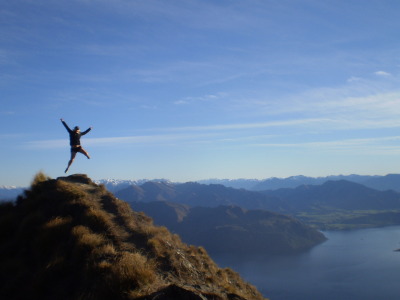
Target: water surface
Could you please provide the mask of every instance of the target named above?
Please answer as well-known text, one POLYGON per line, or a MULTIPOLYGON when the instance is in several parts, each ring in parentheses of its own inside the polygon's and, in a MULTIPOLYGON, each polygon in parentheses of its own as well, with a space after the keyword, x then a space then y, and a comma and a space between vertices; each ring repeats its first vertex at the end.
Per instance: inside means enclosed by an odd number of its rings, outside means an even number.
POLYGON ((214 255, 214 260, 222 267, 230 267, 241 274, 243 278, 255 285, 264 295, 272 300, 289 300, 322 299, 326 300, 341 299, 361 300, 374 299, 396 300, 400 299, 400 252, 393 251, 400 248, 400 226, 346 231, 332 231, 324 232, 328 240, 305 253, 289 256, 276 257, 267 259, 261 256, 241 257, 214 255))

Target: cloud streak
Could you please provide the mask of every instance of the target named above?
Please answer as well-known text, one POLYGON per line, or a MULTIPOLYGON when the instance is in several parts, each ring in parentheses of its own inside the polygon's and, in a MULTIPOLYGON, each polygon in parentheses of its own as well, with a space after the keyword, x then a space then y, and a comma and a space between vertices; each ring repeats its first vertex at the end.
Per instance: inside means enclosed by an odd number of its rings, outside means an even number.
POLYGON ((400 136, 387 136, 387 137, 356 139, 345 139, 329 141, 308 142, 290 143, 262 143, 249 145, 256 147, 281 148, 293 148, 312 149, 320 151, 348 152, 362 154, 360 153, 375 154, 400 154, 400 136))
POLYGON ((382 124, 389 120, 397 124, 396 120, 400 118, 400 78, 392 76, 386 80, 386 76, 379 76, 384 78, 380 80, 365 79, 359 78, 350 80, 347 84, 335 87, 324 87, 305 90, 295 94, 277 97, 264 95, 252 98, 233 100, 237 110, 244 111, 253 111, 260 116, 261 114, 285 118, 292 114, 305 118, 324 118, 332 120, 350 120, 359 119, 360 123, 367 122, 367 127, 371 120, 382 124))
MULTIPOLYGON (((132 145, 154 145, 158 144, 167 145, 181 145, 187 143, 211 142, 226 143, 252 141, 252 145, 276 147, 291 147, 295 146, 300 147, 311 147, 327 146, 344 147, 370 144, 374 142, 379 142, 398 141, 400 137, 396 136, 392 137, 353 139, 329 142, 285 143, 254 143, 254 140, 264 140, 267 138, 289 138, 291 134, 272 134, 280 131, 274 130, 274 132, 260 134, 260 130, 271 128, 289 128, 291 131, 300 129, 301 134, 307 134, 316 136, 324 131, 364 129, 400 128, 400 120, 350 120, 315 118, 313 119, 300 119, 281 121, 260 122, 252 123, 220 124, 204 126, 196 126, 150 129, 159 132, 167 132, 163 134, 115 137, 89 138, 85 138, 84 144, 90 146, 107 146, 132 145)), ((32 141, 26 143, 25 147, 32 149, 49 149, 64 148, 68 146, 67 140, 63 139, 32 141)))
POLYGON ((385 71, 377 71, 373 74, 380 76, 391 76, 391 74, 385 71))
POLYGON ((177 105, 188 104, 202 102, 213 102, 221 99, 227 96, 227 94, 225 93, 219 92, 221 93, 209 94, 203 96, 195 97, 186 97, 182 99, 172 102, 177 105))
MULTIPOLYGON (((200 139, 208 138, 216 135, 210 134, 199 134, 195 135, 189 134, 167 134, 161 135, 156 135, 133 136, 115 137, 91 138, 86 138, 81 142, 86 146, 109 146, 130 145, 128 144, 137 145, 173 144, 179 142, 192 141, 200 139)), ((55 139, 53 140, 40 140, 27 142, 24 146, 25 148, 34 149, 51 149, 64 148, 69 147, 67 139, 55 139)))

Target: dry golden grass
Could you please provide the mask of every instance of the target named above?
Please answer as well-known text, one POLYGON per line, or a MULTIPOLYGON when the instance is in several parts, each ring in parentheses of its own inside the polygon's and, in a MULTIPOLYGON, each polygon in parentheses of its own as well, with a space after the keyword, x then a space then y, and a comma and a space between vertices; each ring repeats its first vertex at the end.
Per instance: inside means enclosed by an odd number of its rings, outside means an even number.
POLYGON ((118 260, 114 267, 115 272, 118 273, 123 280, 130 280, 138 282, 138 286, 151 284, 156 278, 156 264, 154 260, 150 260, 145 256, 139 253, 123 252, 121 256, 118 260))
POLYGON ((51 178, 46 175, 41 171, 37 173, 34 177, 31 183, 32 186, 34 186, 42 182, 44 182, 50 179, 51 178))
POLYGON ((87 201, 87 194, 82 190, 70 183, 63 181, 60 180, 56 181, 56 187, 57 191, 61 192, 62 197, 69 201, 78 200, 90 206, 91 205, 90 201, 87 201))
POLYGON ((86 210, 85 215, 85 221, 92 230, 100 232, 107 232, 108 230, 109 229, 113 227, 112 216, 104 210, 92 207, 90 207, 86 210))
POLYGON ((117 251, 114 246, 114 245, 110 243, 106 243, 97 248, 93 250, 93 254, 98 256, 101 257, 107 256, 108 257, 117 255, 117 251))
POLYGON ((78 246, 79 245, 87 246, 93 249, 102 245, 106 243, 106 240, 102 234, 95 233, 91 231, 88 227, 80 225, 76 226, 72 229, 72 233, 77 239, 78 246))
POLYGON ((118 291, 128 294, 133 298, 145 295, 150 291, 153 291, 162 284, 162 282, 157 273, 157 266, 155 261, 138 252, 123 252, 118 254, 118 256, 113 262, 107 261, 103 261, 97 265, 99 272, 103 272, 107 279, 106 281, 108 286, 112 289, 118 291))
POLYGON ((72 217, 70 216, 65 217, 57 216, 44 224, 43 227, 45 229, 51 229, 66 225, 72 223, 72 217))
POLYGON ((103 235, 95 233, 89 233, 80 237, 79 241, 78 241, 80 244, 89 246, 93 248, 97 247, 105 243, 105 239, 103 235))

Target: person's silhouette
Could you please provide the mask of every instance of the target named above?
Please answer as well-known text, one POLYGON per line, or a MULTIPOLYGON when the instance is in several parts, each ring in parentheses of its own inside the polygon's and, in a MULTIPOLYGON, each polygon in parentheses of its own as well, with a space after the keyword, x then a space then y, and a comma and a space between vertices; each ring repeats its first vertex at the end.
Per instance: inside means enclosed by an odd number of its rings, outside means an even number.
POLYGON ((60 120, 69 133, 71 150, 71 157, 68 163, 68 165, 66 169, 65 168, 65 173, 67 173, 76 156, 77 153, 79 152, 83 154, 89 159, 90 159, 90 157, 86 150, 81 147, 80 140, 81 136, 82 136, 88 133, 92 128, 92 127, 88 128, 85 132, 81 132, 79 127, 75 126, 73 130, 71 130, 63 119, 61 118, 60 120))

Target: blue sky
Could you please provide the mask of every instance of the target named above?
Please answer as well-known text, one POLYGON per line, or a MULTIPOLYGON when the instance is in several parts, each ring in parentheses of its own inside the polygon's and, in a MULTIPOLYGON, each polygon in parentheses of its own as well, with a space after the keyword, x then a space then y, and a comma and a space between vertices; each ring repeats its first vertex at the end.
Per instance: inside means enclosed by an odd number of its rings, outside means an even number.
POLYGON ((398 17, 400 2, 395 0, 249 0, 245 1, 177 0, 112 0, 60 0, 0 1, 0 154, 1 164, 0 185, 28 185, 35 173, 41 170, 52 177, 62 176, 69 158, 68 136, 59 119, 63 117, 70 126, 79 125, 83 130, 93 125, 93 130, 81 139, 83 146, 92 156, 91 161, 79 154, 69 173, 86 173, 93 179, 112 178, 123 179, 164 178, 180 182, 211 178, 262 178, 298 175, 319 176, 345 174, 381 175, 400 172, 400 21, 398 17))

